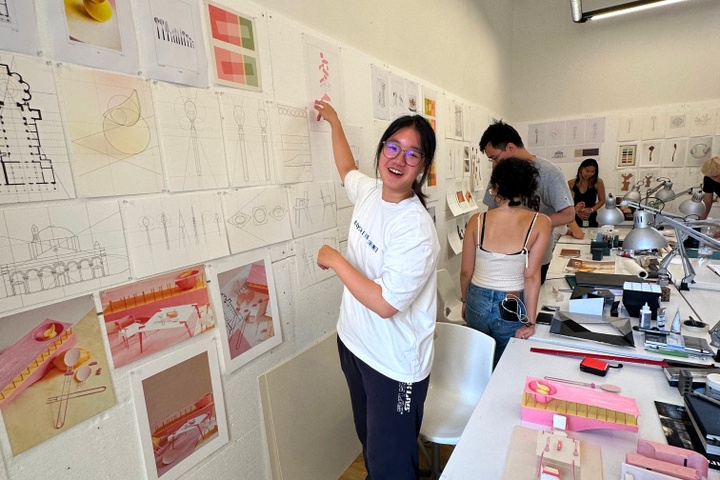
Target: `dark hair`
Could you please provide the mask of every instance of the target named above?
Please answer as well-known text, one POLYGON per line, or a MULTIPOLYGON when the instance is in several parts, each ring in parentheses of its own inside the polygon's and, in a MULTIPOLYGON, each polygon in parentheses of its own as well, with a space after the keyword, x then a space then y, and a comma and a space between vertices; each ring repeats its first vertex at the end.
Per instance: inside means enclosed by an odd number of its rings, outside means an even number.
POLYGON ((487 145, 491 143, 494 148, 504 151, 508 143, 512 143, 520 148, 524 148, 523 141, 516 129, 500 120, 488 127, 483 134, 479 144, 481 152, 484 152, 487 145))
POLYGON ((599 175, 599 168, 598 164, 596 160, 591 158, 588 158, 582 162, 578 168, 575 181, 575 185, 579 184, 581 177, 581 171, 586 167, 595 167, 595 175, 589 179, 589 183, 588 187, 593 187, 596 183, 598 179, 599 175))
POLYGON ((420 180, 414 179, 412 186, 412 190, 424 206, 426 206, 425 200, 427 196, 422 192, 422 185, 426 180, 433 161, 436 147, 436 139, 434 130, 428 121, 420 115, 406 115, 397 118, 391 123, 383 134, 378 145, 375 158, 376 162, 375 169, 376 177, 378 174, 380 157, 385 141, 400 130, 408 127, 412 128, 418 133, 421 152, 424 156, 424 167, 422 176, 420 180))
POLYGON ((511 157, 497 163, 493 169, 491 175, 490 182, 495 194, 505 199, 509 200, 511 205, 519 205, 521 204, 534 209, 536 206, 536 191, 538 186, 539 176, 539 170, 533 162, 515 157, 511 157))

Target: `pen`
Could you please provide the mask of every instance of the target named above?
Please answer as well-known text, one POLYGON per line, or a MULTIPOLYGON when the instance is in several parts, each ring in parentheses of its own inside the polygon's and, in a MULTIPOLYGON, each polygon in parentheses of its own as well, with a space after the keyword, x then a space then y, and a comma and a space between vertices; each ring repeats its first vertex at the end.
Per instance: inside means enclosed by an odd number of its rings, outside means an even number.
POLYGON ((720 272, 715 268, 718 268, 718 266, 707 264, 709 265, 706 265, 712 272, 719 276, 720 276, 720 272))

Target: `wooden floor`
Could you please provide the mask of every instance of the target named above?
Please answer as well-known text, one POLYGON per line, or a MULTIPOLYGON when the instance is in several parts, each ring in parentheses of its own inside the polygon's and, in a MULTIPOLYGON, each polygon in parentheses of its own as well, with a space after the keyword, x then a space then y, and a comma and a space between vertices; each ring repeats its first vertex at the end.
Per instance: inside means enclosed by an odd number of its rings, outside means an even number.
MULTIPOLYGON (((365 480, 367 473, 362 455, 361 454, 339 478, 339 480, 365 480)), ((441 445, 440 450, 441 463, 444 465, 448 460, 454 448, 453 446, 441 445)), ((424 456, 421 452, 419 455, 421 469, 429 469, 429 466, 426 461, 424 456)), ((426 449, 429 455, 430 453, 429 444, 426 449)))

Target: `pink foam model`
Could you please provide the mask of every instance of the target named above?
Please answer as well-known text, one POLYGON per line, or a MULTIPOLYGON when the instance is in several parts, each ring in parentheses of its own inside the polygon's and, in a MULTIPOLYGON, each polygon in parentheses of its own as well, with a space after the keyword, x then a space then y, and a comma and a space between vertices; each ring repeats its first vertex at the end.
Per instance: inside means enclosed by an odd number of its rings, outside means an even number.
POLYGON ((584 388, 532 377, 527 377, 522 402, 522 420, 548 426, 553 426, 553 415, 564 415, 567 419, 566 431, 578 431, 594 429, 613 429, 637 432, 639 411, 635 399, 611 393, 584 388))

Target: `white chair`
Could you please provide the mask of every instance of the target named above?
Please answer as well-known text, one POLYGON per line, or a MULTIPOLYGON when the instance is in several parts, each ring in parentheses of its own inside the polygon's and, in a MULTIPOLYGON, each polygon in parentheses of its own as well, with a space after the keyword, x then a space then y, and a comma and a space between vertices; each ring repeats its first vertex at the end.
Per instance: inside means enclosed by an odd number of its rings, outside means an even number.
POLYGON ((438 306, 438 313, 437 320, 440 322, 447 322, 462 325, 466 324, 462 317, 462 303, 458 294, 459 290, 456 286, 449 272, 445 269, 438 269, 437 274, 438 306))
MULTIPOLYGON (((491 376, 495 346, 495 339, 469 327, 445 323, 436 323, 435 336, 435 352, 428 393, 424 408, 424 414, 419 441, 428 441, 432 443, 432 459, 427 458, 432 467, 430 474, 432 480, 438 480, 442 469, 439 463, 439 444, 448 445, 456 445, 491 376)), ((428 458, 424 447, 420 450, 428 458)))

